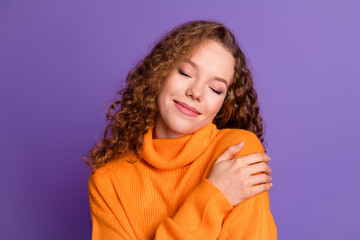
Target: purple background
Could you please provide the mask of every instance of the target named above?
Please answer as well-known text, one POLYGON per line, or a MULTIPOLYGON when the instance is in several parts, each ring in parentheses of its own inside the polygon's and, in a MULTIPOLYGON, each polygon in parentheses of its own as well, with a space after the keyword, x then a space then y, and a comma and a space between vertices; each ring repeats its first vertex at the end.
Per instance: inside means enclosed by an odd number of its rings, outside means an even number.
POLYGON ((128 1, 46 0, 28 1, 0 0, 0 152, 1 164, 0 185, 0 239, 89 239, 91 235, 91 223, 88 202, 87 182, 90 171, 82 161, 81 157, 101 135, 105 125, 104 104, 114 97, 129 69, 148 52, 153 43, 163 34, 176 25, 193 19, 213 19, 225 23, 237 36, 241 46, 249 59, 254 76, 265 124, 267 149, 272 161, 274 187, 270 192, 272 212, 278 228, 279 239, 360 239, 360 187, 358 146, 359 142, 360 102, 359 96, 360 64, 359 1, 302 0, 296 2, 283 0, 269 1, 176 1, 128 1))

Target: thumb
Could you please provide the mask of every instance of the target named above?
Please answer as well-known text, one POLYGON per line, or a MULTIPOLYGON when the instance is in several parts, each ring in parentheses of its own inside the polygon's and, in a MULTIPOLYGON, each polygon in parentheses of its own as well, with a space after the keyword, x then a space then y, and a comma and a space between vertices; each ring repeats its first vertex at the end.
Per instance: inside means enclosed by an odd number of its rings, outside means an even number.
POLYGON ((216 163, 227 160, 229 160, 231 159, 243 149, 245 142, 243 141, 239 143, 240 144, 230 146, 230 147, 223 152, 217 159, 215 162, 216 163))

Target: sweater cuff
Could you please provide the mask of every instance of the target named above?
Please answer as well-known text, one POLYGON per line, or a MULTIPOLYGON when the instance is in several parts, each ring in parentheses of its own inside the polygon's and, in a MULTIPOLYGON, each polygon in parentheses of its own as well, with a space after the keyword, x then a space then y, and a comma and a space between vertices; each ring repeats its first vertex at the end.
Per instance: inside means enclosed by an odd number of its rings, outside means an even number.
POLYGON ((207 179, 203 179, 203 180, 199 186, 198 190, 202 192, 201 194, 204 196, 204 200, 207 199, 207 205, 213 209, 216 209, 221 213, 225 214, 233 209, 233 207, 222 192, 214 185, 207 179))
POLYGON ((218 221, 224 217, 227 213, 233 209, 233 207, 226 198, 224 194, 214 185, 209 181, 207 179, 203 179, 201 183, 194 190, 189 196, 185 202, 190 202, 195 205, 194 207, 199 210, 202 209, 200 212, 201 216, 206 218, 206 215, 209 219, 211 223, 213 220, 218 221))
POLYGON ((160 239, 169 239, 217 239, 221 231, 221 229, 225 216, 233 207, 222 193, 210 182, 206 179, 203 179, 201 183, 195 188, 185 200, 183 204, 173 218, 173 219, 168 218, 161 224, 157 230, 156 237, 160 239))
POLYGON ((220 233, 222 224, 225 216, 233 207, 219 189, 214 186, 211 182, 204 178, 201 183, 197 186, 184 202, 183 207, 179 211, 174 217, 174 221, 178 223, 183 229, 187 229, 191 232, 196 231, 201 235, 200 231, 201 232, 206 235, 212 235, 216 236, 220 233))

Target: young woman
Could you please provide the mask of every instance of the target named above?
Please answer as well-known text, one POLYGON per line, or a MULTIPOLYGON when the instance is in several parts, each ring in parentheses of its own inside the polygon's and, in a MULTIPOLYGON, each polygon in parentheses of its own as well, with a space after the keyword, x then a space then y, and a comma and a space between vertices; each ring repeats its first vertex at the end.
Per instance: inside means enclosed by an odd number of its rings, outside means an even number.
POLYGON ((270 210, 268 192, 272 185, 268 163, 271 159, 265 154, 261 143, 263 139, 262 119, 259 114, 256 92, 243 53, 238 46, 233 34, 221 23, 209 21, 194 21, 180 25, 167 34, 152 50, 127 76, 127 87, 119 93, 120 99, 111 105, 107 117, 109 123, 105 131, 103 139, 95 145, 87 161, 93 168, 89 181, 89 197, 94 239, 277 239, 277 230, 270 210))

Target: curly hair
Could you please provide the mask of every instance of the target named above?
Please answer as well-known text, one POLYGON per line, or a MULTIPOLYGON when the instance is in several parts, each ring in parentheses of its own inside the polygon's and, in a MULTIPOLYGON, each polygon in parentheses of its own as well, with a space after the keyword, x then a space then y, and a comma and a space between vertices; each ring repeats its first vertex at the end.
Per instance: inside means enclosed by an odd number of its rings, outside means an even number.
POLYGON ((220 129, 227 128, 245 129, 253 132, 263 143, 263 121, 260 115, 257 94, 253 86, 253 80, 246 62, 246 57, 238 45, 233 33, 221 23, 213 21, 191 21, 176 27, 163 37, 153 48, 150 53, 129 72, 126 78, 127 86, 118 92, 119 99, 113 101, 106 113, 107 123, 102 139, 97 141, 89 153, 89 157, 84 156, 85 162, 94 169, 131 151, 135 154, 137 160, 141 159, 142 151, 143 137, 147 131, 155 126, 155 122, 159 113, 156 102, 163 83, 171 71, 182 61, 191 55, 194 50, 207 40, 215 40, 233 55, 235 62, 234 75, 222 107, 212 122, 220 129))

